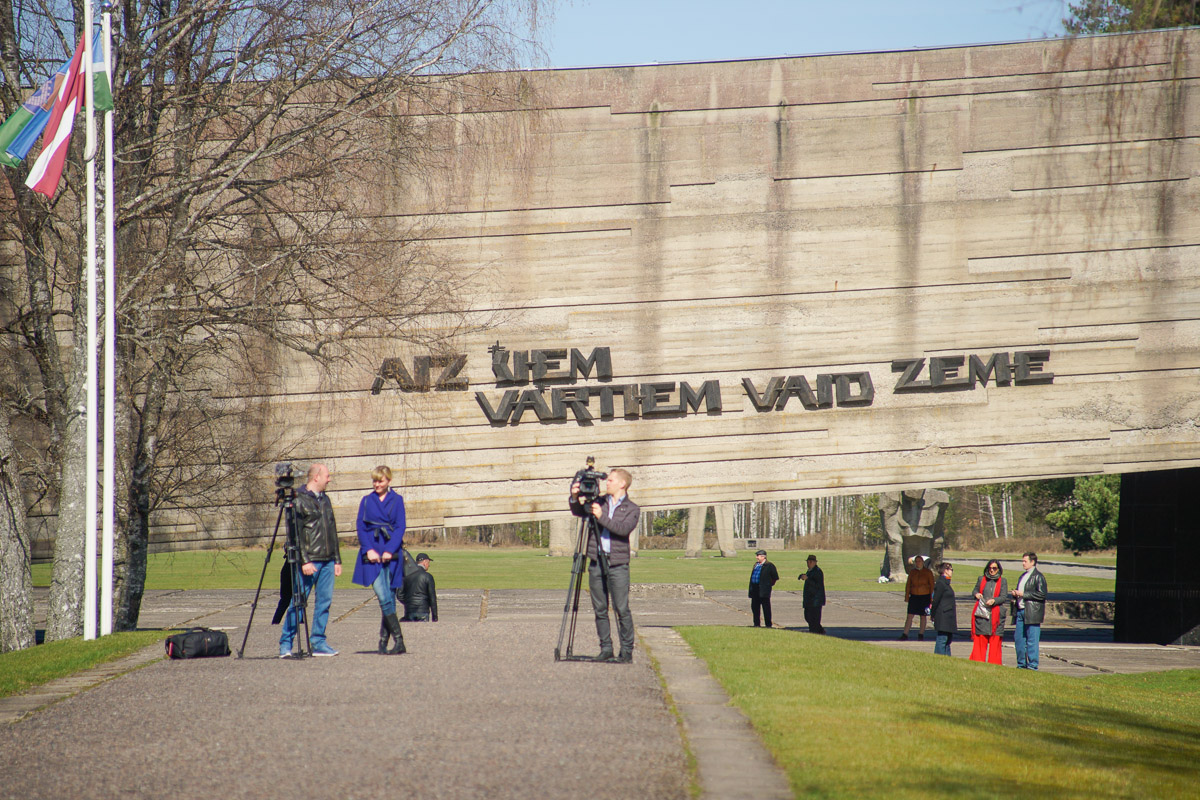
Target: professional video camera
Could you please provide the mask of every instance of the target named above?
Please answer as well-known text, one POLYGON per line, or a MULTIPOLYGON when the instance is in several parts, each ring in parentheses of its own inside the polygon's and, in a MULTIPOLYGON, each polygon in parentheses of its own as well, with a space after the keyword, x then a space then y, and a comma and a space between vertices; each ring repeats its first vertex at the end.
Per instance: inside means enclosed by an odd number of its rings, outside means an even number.
POLYGON ((293 465, 289 462, 281 462, 275 464, 274 468, 275 478, 275 486, 281 490, 293 488, 294 482, 293 465))
POLYGON ((579 483, 579 495, 582 500, 588 502, 596 501, 600 494, 600 483, 606 480, 608 474, 594 470, 595 460, 593 456, 587 456, 585 468, 577 472, 572 480, 572 484, 579 483))
MULTIPOLYGON (((599 542, 600 538, 599 527, 595 516, 588 510, 580 516, 579 529, 572 564, 572 569, 558 642, 555 651, 555 661, 593 661, 591 657, 574 656, 573 649, 584 571, 588 559, 587 546, 589 539, 599 542)), ((607 474, 594 470, 595 458, 588 455, 585 468, 578 471, 572 479, 572 485, 579 484, 578 502, 586 509, 600 497, 600 484, 607 479, 607 474)), ((605 552, 598 548, 596 560, 600 566, 600 573, 606 582, 608 578, 608 558, 605 552)))
POLYGON ((294 658, 312 654, 307 614, 307 592, 304 585, 299 544, 299 524, 295 507, 296 497, 294 468, 291 462, 281 462, 274 465, 275 505, 280 508, 272 537, 268 546, 261 575, 251 607, 251 612, 241 646, 236 655, 242 659, 253 622, 266 573, 281 527, 286 531, 284 545, 285 563, 281 573, 281 597, 276 613, 276 623, 290 609, 299 625, 303 624, 303 638, 294 654, 294 658))

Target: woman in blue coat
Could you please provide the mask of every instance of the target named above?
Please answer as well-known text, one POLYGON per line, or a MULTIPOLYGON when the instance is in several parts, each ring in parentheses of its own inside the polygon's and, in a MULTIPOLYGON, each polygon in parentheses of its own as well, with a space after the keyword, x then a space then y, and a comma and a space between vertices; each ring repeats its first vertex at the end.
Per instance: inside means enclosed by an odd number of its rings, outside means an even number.
POLYGON ((401 654, 406 652, 395 606, 395 591, 403 586, 403 560, 400 556, 405 528, 405 510, 402 496, 390 488, 392 473, 388 466, 377 466, 372 473, 373 491, 361 500, 355 527, 361 546, 352 580, 356 585, 369 586, 376 592, 383 617, 379 647, 379 654, 401 654), (388 649, 389 633, 395 643, 388 649))

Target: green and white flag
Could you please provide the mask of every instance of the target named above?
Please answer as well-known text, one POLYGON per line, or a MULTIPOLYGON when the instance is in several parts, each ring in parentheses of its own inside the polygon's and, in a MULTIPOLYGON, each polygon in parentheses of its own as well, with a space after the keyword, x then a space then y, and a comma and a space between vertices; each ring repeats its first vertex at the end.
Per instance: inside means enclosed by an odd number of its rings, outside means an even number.
POLYGON ((114 106, 109 76, 105 68, 104 57, 100 34, 96 34, 92 48, 94 105, 97 112, 109 111, 113 110, 114 106))

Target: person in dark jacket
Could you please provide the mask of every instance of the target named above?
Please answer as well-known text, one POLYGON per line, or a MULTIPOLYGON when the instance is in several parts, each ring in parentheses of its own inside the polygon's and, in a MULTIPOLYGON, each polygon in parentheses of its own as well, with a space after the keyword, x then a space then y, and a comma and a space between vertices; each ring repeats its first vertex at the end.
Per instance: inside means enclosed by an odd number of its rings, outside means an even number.
MULTIPOLYGON (((316 586, 310 641, 313 656, 335 656, 339 653, 328 644, 325 633, 331 605, 335 578, 342 574, 340 551, 332 505, 325 491, 332 477, 326 465, 318 463, 309 467, 306 485, 296 491, 295 508, 298 531, 298 541, 304 597, 316 586)), ((296 609, 290 607, 285 616, 280 641, 280 658, 290 658, 298 623, 296 609)))
POLYGON ((1040 627, 1044 619, 1047 583, 1044 577, 1037 568, 1037 555, 1033 551, 1024 553, 1022 561, 1024 571, 1012 593, 1013 600, 1012 607, 1014 622, 1014 639, 1018 669, 1037 670, 1039 665, 1040 627))
POLYGON ((826 602, 825 586, 822 569, 817 565, 817 556, 810 554, 806 560, 807 571, 797 577, 804 583, 803 594, 803 605, 805 618, 811 633, 826 634, 821 621, 823 606, 826 602))
POLYGON ((972 630, 973 646, 970 660, 1002 665, 1001 643, 1006 621, 1006 609, 1010 598, 1007 582, 1003 575, 1003 570, 998 560, 992 559, 987 562, 984 573, 974 584, 973 595, 976 601, 972 608, 972 630))
POLYGON ((939 576, 936 581, 930 605, 930 615, 932 619, 936 640, 934 653, 951 656, 951 645, 954 635, 957 631, 957 617, 955 593, 951 585, 953 574, 953 565, 945 562, 938 565, 937 570, 939 576))
POLYGON ((431 558, 425 553, 419 553, 416 558, 416 568, 407 580, 405 587, 405 621, 438 621, 437 598, 434 578, 430 573, 431 558))
POLYGON ((572 483, 568 506, 574 515, 581 517, 593 516, 598 523, 596 531, 588 530, 587 551, 589 562, 589 589, 601 649, 596 661, 631 662, 634 644, 634 627, 629 606, 630 566, 630 535, 640 521, 640 509, 627 494, 633 478, 626 469, 613 469, 608 472, 605 486, 607 493, 588 505, 579 495, 579 482, 572 483), (617 618, 620 652, 615 658, 613 654, 608 608, 610 601, 617 618))
POLYGON ((383 625, 378 650, 379 654, 401 654, 406 652, 395 605, 395 590, 403 586, 404 575, 401 558, 396 557, 401 550, 406 526, 403 497, 390 487, 393 472, 386 465, 376 466, 372 473, 373 491, 361 499, 356 522, 356 531, 361 545, 352 580, 357 585, 371 587, 376 594, 381 610, 383 625), (392 648, 388 648, 389 636, 394 641, 392 648))
POLYGON ((768 560, 766 551, 761 549, 756 552, 756 562, 751 574, 748 591, 748 596, 751 601, 751 607, 754 627, 760 627, 760 619, 765 622, 765 628, 772 628, 771 592, 779 577, 776 566, 768 560))

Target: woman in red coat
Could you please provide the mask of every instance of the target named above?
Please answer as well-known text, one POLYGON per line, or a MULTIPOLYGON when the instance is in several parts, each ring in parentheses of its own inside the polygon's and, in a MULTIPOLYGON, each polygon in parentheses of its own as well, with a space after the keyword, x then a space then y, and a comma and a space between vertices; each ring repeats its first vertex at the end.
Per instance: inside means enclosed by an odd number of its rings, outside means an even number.
POLYGON ((974 584, 972 592, 976 601, 972 611, 972 632, 973 648, 969 659, 975 661, 1002 664, 1001 643, 1006 621, 1006 610, 1010 599, 1008 586, 999 561, 994 559, 987 562, 983 574, 974 584))

